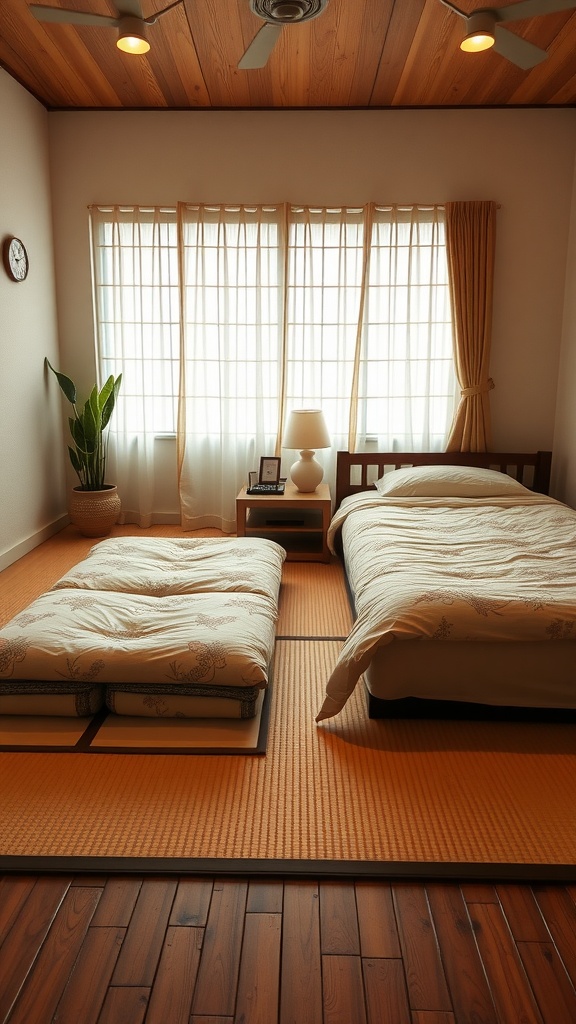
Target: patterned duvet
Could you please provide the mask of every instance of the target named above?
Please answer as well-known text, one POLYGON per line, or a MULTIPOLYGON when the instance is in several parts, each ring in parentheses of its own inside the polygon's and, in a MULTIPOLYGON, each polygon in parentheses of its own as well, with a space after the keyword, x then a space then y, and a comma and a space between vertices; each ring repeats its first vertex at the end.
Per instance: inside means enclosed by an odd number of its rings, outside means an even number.
POLYGON ((574 688, 576 693, 576 511, 547 496, 527 492, 526 497, 476 498, 382 498, 370 491, 347 497, 332 520, 328 539, 333 551, 335 536, 341 528, 345 557, 357 618, 326 687, 326 696, 316 721, 330 718, 341 710, 376 651, 387 644, 424 638, 434 641, 547 641, 574 644, 574 688))
POLYGON ((11 684, 20 693, 26 692, 25 681, 135 685, 148 684, 182 687, 182 693, 226 695, 229 688, 266 688, 274 644, 278 596, 285 551, 272 541, 256 539, 198 539, 116 538, 97 543, 86 558, 0 630, 0 678, 4 693, 11 684))

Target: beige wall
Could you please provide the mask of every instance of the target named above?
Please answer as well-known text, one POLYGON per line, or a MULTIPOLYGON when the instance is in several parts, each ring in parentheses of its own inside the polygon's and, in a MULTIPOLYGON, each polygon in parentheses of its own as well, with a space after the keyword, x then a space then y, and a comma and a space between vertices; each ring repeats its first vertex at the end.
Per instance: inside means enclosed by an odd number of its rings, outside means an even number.
MULTIPOLYGON (((88 241, 88 204, 108 202, 175 204, 179 199, 205 201, 288 201, 312 203, 418 202, 487 198, 500 202, 492 368, 497 389, 491 393, 495 448, 557 447, 556 457, 562 460, 557 486, 569 482, 574 495, 575 451, 571 400, 575 387, 575 314, 571 294, 564 294, 566 280, 575 281, 574 232, 567 260, 576 145, 576 110, 188 112, 46 112, 6 75, 0 72, 0 125, 15 144, 0 151, 0 207, 3 230, 21 235, 30 246, 33 270, 25 286, 2 280, 0 317, 2 362, 0 418, 3 477, 12 477, 10 495, 0 493, 0 553, 18 545, 59 518, 65 505, 63 474, 65 443, 58 440, 59 400, 43 379, 42 359, 56 348, 49 186, 53 205, 55 273, 61 367, 86 391, 93 384, 95 369, 88 241), (555 417, 561 343, 563 367, 556 434, 555 417)), ((163 511, 169 511, 172 456, 165 445, 168 475, 162 481, 163 511)))
POLYGON ((497 388, 491 395, 495 446, 515 448, 551 447, 553 435, 576 134, 576 110, 422 111, 54 113, 49 116, 56 234, 56 254, 63 361, 77 374, 92 359, 87 207, 90 202, 176 203, 179 199, 206 201, 290 201, 312 203, 363 203, 370 200, 397 202, 489 198, 500 202, 492 369, 497 388))
POLYGON ((58 360, 48 148, 48 116, 44 108, 4 72, 0 71, 0 238, 15 234, 26 244, 30 261, 29 278, 19 283, 12 282, 0 267, 0 568, 24 554, 61 525, 60 518, 66 511, 64 480, 64 451, 60 401, 53 386, 49 388, 44 368, 44 356, 58 360))

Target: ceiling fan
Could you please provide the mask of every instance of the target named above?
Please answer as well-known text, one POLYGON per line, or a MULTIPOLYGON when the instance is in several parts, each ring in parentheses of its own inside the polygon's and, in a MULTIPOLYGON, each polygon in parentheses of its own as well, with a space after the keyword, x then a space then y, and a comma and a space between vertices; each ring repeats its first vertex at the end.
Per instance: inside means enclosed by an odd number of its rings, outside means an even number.
POLYGON ((118 31, 117 47, 125 52, 140 54, 148 52, 150 48, 146 33, 147 27, 154 24, 160 17, 180 4, 183 0, 175 0, 162 10, 147 18, 143 18, 140 0, 119 0, 116 17, 96 14, 34 4, 29 5, 30 12, 40 21, 83 25, 116 27, 118 31))
POLYGON ((238 64, 238 68, 244 70, 256 69, 264 67, 285 25, 308 21, 318 16, 326 7, 328 0, 250 0, 250 8, 255 15, 262 19, 265 23, 250 44, 238 64))
POLYGON ((528 19, 565 10, 576 9, 576 0, 526 0, 501 8, 481 8, 468 15, 448 0, 439 0, 442 4, 464 19, 466 23, 466 33, 460 45, 465 52, 476 52, 493 47, 494 51, 524 70, 534 67, 548 56, 547 52, 500 26, 504 23, 528 19))

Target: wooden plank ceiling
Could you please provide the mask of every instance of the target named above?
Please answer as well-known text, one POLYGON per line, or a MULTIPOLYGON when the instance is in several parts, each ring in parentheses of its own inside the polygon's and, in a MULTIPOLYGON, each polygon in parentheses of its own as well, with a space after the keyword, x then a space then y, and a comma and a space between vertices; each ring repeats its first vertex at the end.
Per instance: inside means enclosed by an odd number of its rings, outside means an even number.
MULTIPOLYGON (((548 52, 547 60, 526 72, 492 51, 469 55, 458 49, 465 22, 437 0, 329 0, 325 11, 309 22, 285 26, 266 66, 260 70, 238 70, 238 60, 263 23, 250 9, 249 0, 183 0, 147 30, 152 49, 145 56, 125 55, 116 46, 117 29, 106 26, 81 26, 40 22, 28 10, 29 0, 0 0, 0 65, 49 109, 223 109, 556 106, 576 106, 576 9, 513 23, 506 27, 548 52)), ((112 0, 37 0, 42 4, 115 17, 118 11, 112 0)), ((148 18, 168 5, 169 0, 142 0, 142 12, 148 18)), ((459 0, 458 7, 468 15, 483 5, 482 0, 459 0)), ((511 0, 501 0, 500 7, 508 6, 511 0)))

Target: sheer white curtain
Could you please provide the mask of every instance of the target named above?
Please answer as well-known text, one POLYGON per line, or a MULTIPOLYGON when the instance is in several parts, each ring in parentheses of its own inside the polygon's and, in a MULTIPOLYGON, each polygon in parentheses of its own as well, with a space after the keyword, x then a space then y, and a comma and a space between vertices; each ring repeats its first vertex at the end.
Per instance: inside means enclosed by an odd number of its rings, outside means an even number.
POLYGON ((311 209, 291 207, 288 239, 286 408, 319 407, 324 411, 332 440, 332 450, 316 454, 331 479, 337 450, 426 451, 442 450, 454 415, 456 385, 453 363, 452 326, 444 227, 443 207, 373 205, 362 208, 311 209))
POLYGON ((179 478, 182 525, 186 529, 216 526, 229 533, 236 530, 235 497, 252 469, 258 468, 261 455, 273 455, 277 452, 282 392, 284 322, 284 206, 203 206, 179 204, 183 308, 181 339, 181 372, 178 441, 179 478))
POLYGON ((371 444, 379 451, 442 451, 455 413, 456 381, 453 363, 452 323, 444 226, 444 209, 440 207, 374 205, 372 209, 365 303, 358 367, 355 437, 356 450, 362 450, 371 444))
POLYGON ((265 206, 181 204, 176 208, 100 207, 92 209, 95 298, 101 375, 124 373, 118 411, 112 422, 124 517, 145 526, 163 519, 153 512, 157 438, 176 435, 181 522, 185 529, 212 527, 235 532, 235 497, 262 455, 282 455, 285 474, 296 456, 282 447, 282 433, 292 408, 322 408, 330 432, 332 449, 316 453, 331 483, 337 450, 443 450, 456 405, 451 313, 442 207, 384 206, 312 208, 283 204, 265 206))
MULTIPOLYGON (((326 480, 334 477, 336 454, 339 449, 348 449, 356 362, 362 323, 363 293, 366 271, 366 210, 362 208, 313 208, 291 207, 288 234, 287 318, 285 409, 284 426, 290 410, 300 408, 319 408, 323 411, 332 442, 332 449, 317 451, 316 460, 324 467, 326 480)), ((298 456, 292 452, 285 455, 285 472, 298 456)))
POLYGON ((95 207, 90 207, 95 312, 100 375, 103 380, 122 371, 122 385, 109 429, 109 466, 119 484, 122 502, 121 520, 147 527, 163 518, 154 513, 155 448, 158 438, 175 433, 179 364, 179 333, 180 315, 176 210, 136 207, 95 207))

